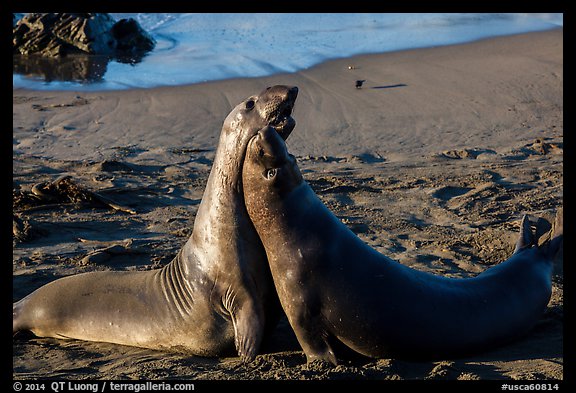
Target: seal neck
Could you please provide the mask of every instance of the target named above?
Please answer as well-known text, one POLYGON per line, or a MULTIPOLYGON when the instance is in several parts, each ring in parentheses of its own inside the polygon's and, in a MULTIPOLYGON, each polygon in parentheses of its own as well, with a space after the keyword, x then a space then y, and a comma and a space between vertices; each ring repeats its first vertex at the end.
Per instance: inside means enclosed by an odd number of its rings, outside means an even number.
POLYGON ((237 141, 233 144, 229 144, 227 138, 221 137, 214 161, 194 223, 193 232, 188 242, 196 244, 201 243, 201 249, 208 249, 219 241, 219 235, 215 234, 218 229, 239 221, 231 217, 247 216, 242 189, 241 169, 244 161, 245 146, 242 150, 242 141, 237 141))
POLYGON ((233 144, 229 143, 223 136, 220 140, 201 203, 201 208, 203 205, 226 204, 235 195, 242 195, 241 176, 242 166, 244 161, 245 145, 243 149, 242 144, 237 141, 233 144))

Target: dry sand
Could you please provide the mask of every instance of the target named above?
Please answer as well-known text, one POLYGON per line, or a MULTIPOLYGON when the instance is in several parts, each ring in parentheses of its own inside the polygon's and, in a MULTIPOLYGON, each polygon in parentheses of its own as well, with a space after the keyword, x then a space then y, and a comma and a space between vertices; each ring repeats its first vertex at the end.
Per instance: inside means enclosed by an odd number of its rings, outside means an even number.
MULTIPOLYGON (((13 298, 14 302, 40 286, 59 277, 87 271, 152 269, 168 263, 190 235, 196 211, 209 173, 223 119, 237 102, 271 84, 293 84, 301 88, 294 115, 298 123, 287 145, 297 159, 305 177, 327 206, 371 246, 411 267, 454 277, 470 277, 511 255, 523 212, 549 217, 563 204, 563 29, 550 31, 498 38, 461 45, 362 56, 331 61, 297 73, 166 88, 92 92, 68 92, 13 90, 13 191, 17 215, 32 229, 13 241, 13 298), (53 180, 68 174, 75 183, 137 211, 135 215, 105 207, 62 204, 26 209, 25 197, 35 184, 53 180), (363 89, 354 88, 356 79, 366 79, 363 89)), ((563 379, 563 271, 560 259, 555 269, 552 298, 543 317, 526 337, 499 349, 464 358, 423 361, 354 359, 328 370, 305 366, 305 357, 284 319, 255 362, 244 365, 236 358, 208 359, 101 343, 32 338, 13 342, 13 377, 19 379, 54 378, 95 379, 563 379)))

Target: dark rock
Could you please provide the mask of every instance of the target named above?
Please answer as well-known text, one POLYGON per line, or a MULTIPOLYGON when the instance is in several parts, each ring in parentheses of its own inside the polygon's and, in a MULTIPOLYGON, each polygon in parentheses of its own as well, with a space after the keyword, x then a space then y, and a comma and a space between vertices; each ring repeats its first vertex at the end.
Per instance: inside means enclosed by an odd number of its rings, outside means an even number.
POLYGON ((121 19, 113 26, 111 32, 116 41, 116 50, 125 54, 138 54, 136 53, 151 51, 155 45, 155 40, 145 31, 141 27, 138 22, 131 18, 127 19, 121 19))
POLYGON ((112 38, 110 31, 115 22, 108 14, 73 13, 31 13, 21 19, 13 30, 13 53, 26 55, 35 54, 51 57, 65 56, 69 54, 85 53, 90 54, 113 54, 115 47, 115 42, 112 38))
POLYGON ((145 55, 155 47, 155 39, 142 29, 135 19, 122 19, 117 22, 108 14, 100 13, 30 13, 17 20, 19 14, 13 14, 13 72, 35 78, 39 77, 47 81, 60 80, 64 81, 95 82, 102 80, 109 61, 114 60, 124 63, 134 64, 142 60, 145 55))
POLYGON ((130 55, 142 55, 154 48, 155 42, 153 38, 141 28, 135 20, 131 19, 116 22, 110 15, 103 13, 32 13, 25 16, 17 22, 13 30, 13 53, 24 55, 38 55, 50 57, 60 57, 77 54, 105 55, 113 57, 130 55))

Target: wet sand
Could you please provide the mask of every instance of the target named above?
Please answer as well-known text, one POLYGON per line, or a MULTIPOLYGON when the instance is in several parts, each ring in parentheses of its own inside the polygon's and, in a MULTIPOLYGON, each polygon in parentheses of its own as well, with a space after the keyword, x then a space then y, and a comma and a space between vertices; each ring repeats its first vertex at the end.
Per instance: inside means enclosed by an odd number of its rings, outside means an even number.
MULTIPOLYGON (((563 28, 550 31, 490 39, 468 44, 361 56, 328 62, 297 73, 165 88, 91 92, 13 90, 13 207, 23 226, 13 241, 13 302, 41 286, 62 276, 96 270, 147 270, 168 264, 189 236, 212 163, 222 123, 229 110, 240 101, 272 84, 296 84, 300 90, 294 114, 297 124, 287 146, 296 157, 305 178, 328 207, 361 238, 377 250, 413 268, 455 277, 470 277, 509 257, 514 247, 523 213, 550 218, 563 204, 563 28), (38 206, 27 205, 25 199, 34 185, 55 180, 66 174, 77 186, 115 201, 136 214, 102 205, 69 202, 38 206), (355 88, 355 80, 366 80, 360 90, 355 88)), ((58 378, 81 379, 286 379, 457 380, 518 379, 522 380, 563 379, 563 271, 561 258, 555 267, 552 298, 544 315, 529 334, 503 347, 463 358, 416 361, 397 359, 347 359, 335 368, 307 367, 305 357, 285 319, 253 363, 243 365, 237 357, 214 359, 99 343, 34 338, 13 340, 13 377, 17 379, 58 378)))

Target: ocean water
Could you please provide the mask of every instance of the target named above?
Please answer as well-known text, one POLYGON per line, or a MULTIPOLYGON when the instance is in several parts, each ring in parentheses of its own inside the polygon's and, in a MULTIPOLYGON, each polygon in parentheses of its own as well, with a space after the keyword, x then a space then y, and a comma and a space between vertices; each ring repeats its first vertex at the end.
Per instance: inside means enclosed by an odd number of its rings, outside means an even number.
POLYGON ((81 70, 75 73, 46 70, 46 63, 38 66, 27 64, 13 73, 13 86, 47 90, 77 89, 84 90, 99 90, 137 88, 186 84, 240 77, 256 77, 305 69, 327 60, 361 54, 386 52, 406 49, 463 43, 490 37, 545 30, 563 26, 563 14, 554 13, 522 14, 417 13, 407 14, 382 13, 346 14, 339 13, 313 14, 235 14, 219 13, 213 14, 136 13, 132 14, 110 14, 117 19, 132 17, 157 40, 156 48, 139 62, 127 63, 90 58, 66 69, 81 70))

